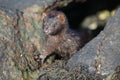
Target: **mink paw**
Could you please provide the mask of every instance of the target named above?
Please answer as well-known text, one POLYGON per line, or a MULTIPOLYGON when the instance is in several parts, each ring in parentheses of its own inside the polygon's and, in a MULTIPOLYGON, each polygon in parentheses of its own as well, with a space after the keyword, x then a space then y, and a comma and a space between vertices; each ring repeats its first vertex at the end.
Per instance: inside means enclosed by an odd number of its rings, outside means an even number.
POLYGON ((43 65, 45 57, 43 55, 39 54, 35 55, 34 56, 34 60, 40 64, 43 65))

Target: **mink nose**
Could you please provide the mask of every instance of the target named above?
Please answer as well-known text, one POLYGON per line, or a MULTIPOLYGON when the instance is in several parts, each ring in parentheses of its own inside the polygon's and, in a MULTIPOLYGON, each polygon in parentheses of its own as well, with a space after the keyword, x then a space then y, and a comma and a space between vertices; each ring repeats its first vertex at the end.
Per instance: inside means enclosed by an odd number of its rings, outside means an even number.
POLYGON ((49 34, 49 30, 47 30, 43 31, 47 34, 49 34))
POLYGON ((48 30, 43 31, 46 33, 48 33, 48 30))

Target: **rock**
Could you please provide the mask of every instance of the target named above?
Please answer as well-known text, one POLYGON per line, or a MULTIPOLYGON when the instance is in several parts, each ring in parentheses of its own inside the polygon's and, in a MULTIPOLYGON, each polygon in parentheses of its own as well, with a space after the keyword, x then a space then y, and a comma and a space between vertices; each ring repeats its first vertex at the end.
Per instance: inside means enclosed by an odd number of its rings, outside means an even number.
POLYGON ((31 80, 28 78, 31 78, 35 80, 35 76, 36 77, 38 73, 37 71, 36 73, 30 71, 36 71, 40 66, 40 64, 34 60, 34 55, 39 54, 42 50, 44 42, 45 36, 45 35, 42 31, 42 21, 40 21, 42 15, 33 13, 32 12, 29 14, 25 12, 23 13, 19 11, 16 11, 13 16, 11 16, 7 15, 4 11, 0 10, 0 61, 1 59, 0 67, 0 71, 1 71, 0 75, 0 79, 5 80, 17 80, 26 79, 31 80), (29 75, 29 77, 27 76, 25 75, 29 75), (34 73, 34 77, 33 74, 34 73))
POLYGON ((10 0, 12 1, 6 0, 0 0, 0 6, 12 9, 15 9, 22 10, 26 8, 31 7, 34 5, 44 6, 42 5, 46 4, 50 4, 54 2, 56 0, 34 0, 36 1, 30 0, 18 0, 20 1, 16 0, 10 0))
POLYGON ((20 1, 16 0, 10 0, 12 1, 6 0, 0 0, 0 7, 3 7, 8 8, 13 10, 17 10, 15 9, 19 10, 23 10, 27 8, 29 8, 35 5, 42 6, 40 7, 47 6, 45 7, 49 6, 53 5, 51 4, 57 3, 56 6, 57 7, 59 7, 62 6, 60 7, 68 5, 69 3, 73 1, 78 2, 83 2, 86 0, 76 0, 78 1, 74 0, 34 0, 36 1, 30 0, 18 0, 20 1))
POLYGON ((119 16, 120 12, 120 8, 119 8, 114 16, 108 20, 107 24, 104 29, 104 30, 100 32, 100 34, 87 44, 79 51, 68 61, 67 66, 72 67, 76 66, 80 64, 83 64, 88 66, 89 67, 89 71, 99 73, 103 75, 107 75, 113 73, 116 67, 120 65, 120 14, 119 16))

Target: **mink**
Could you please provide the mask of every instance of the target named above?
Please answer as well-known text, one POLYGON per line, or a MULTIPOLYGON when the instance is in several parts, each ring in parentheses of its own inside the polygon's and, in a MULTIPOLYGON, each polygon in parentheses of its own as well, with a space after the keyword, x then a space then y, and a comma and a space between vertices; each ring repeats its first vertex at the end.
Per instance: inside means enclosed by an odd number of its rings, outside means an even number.
POLYGON ((86 41, 85 40, 84 36, 85 36, 84 34, 79 32, 72 29, 70 29, 67 18, 66 17, 64 13, 60 11, 49 11, 51 12, 47 12, 46 15, 43 20, 43 31, 47 36, 47 38, 45 42, 45 48, 43 50, 42 55, 41 53, 40 57, 44 63, 46 57, 53 53, 56 53, 63 57, 63 58, 68 59, 81 48, 83 47, 86 41))

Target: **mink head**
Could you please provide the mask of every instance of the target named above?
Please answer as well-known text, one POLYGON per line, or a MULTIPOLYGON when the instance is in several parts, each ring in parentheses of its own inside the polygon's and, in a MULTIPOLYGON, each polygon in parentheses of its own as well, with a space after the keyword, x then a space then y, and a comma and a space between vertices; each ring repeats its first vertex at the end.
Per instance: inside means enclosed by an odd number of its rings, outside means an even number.
POLYGON ((58 34, 63 30, 66 28, 67 28, 66 25, 67 24, 66 17, 62 12, 56 11, 51 11, 47 13, 46 14, 46 15, 43 20, 43 31, 48 35, 54 35, 58 34))

